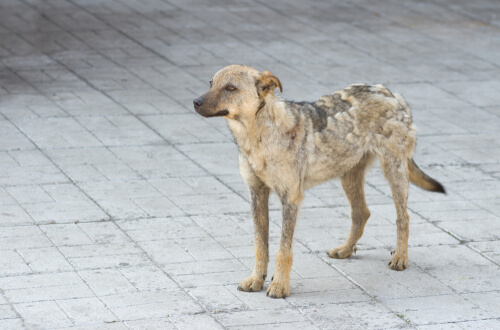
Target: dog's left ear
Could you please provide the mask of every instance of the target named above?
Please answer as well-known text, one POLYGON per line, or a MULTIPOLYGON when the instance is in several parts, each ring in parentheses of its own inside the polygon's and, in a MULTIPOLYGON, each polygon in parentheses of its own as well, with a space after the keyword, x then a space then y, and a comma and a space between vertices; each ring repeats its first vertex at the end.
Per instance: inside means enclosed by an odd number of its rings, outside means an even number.
POLYGON ((257 91, 258 95, 262 98, 268 94, 274 91, 274 89, 278 87, 281 93, 283 91, 281 83, 279 79, 268 71, 265 71, 261 73, 259 78, 256 82, 257 91))

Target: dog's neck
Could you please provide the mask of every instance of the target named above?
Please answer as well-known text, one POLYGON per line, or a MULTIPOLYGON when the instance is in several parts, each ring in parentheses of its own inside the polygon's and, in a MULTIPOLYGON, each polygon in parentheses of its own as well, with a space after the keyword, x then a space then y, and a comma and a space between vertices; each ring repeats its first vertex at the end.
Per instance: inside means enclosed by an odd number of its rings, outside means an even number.
POLYGON ((293 128, 295 121, 294 115, 287 110, 286 102, 282 100, 273 94, 270 94, 261 100, 256 110, 253 114, 245 116, 240 116, 237 120, 233 119, 228 119, 228 125, 234 137, 237 144, 242 151, 248 152, 261 143, 268 143, 272 136, 278 134, 283 134, 293 128), (273 126, 272 130, 268 129, 273 126))

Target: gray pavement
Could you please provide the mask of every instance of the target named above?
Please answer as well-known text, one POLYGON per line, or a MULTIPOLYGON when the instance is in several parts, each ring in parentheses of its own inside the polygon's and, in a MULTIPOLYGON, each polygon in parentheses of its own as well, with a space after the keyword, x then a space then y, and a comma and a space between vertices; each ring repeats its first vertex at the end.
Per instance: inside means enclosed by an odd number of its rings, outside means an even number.
MULTIPOLYGON (((2 0, 0 4, 0 329, 40 328, 119 329, 297 329, 378 329, 401 328, 436 329, 499 329, 500 323, 500 5, 497 0, 455 1, 434 0, 377 2, 365 0, 330 1, 72 0, 2 0), (246 189, 238 173, 237 150, 223 119, 203 119, 192 110, 192 99, 205 91, 214 71, 231 63, 247 64, 273 73, 283 81, 285 99, 311 100, 355 82, 380 82, 403 94, 411 105, 420 136, 415 158, 420 167, 447 186, 448 196, 411 189, 409 201, 410 227, 410 268, 400 273, 387 267, 395 240, 395 212, 388 186, 376 165, 368 175, 366 193, 372 214, 355 256, 348 260, 329 259, 324 251, 342 242, 350 226, 348 204, 337 181, 309 190, 296 230, 290 298, 275 300, 266 297, 265 291, 249 293, 236 291, 237 283, 249 275, 253 264, 253 228, 246 189)), ((272 196, 271 255, 275 256, 280 230, 279 202, 272 196)))

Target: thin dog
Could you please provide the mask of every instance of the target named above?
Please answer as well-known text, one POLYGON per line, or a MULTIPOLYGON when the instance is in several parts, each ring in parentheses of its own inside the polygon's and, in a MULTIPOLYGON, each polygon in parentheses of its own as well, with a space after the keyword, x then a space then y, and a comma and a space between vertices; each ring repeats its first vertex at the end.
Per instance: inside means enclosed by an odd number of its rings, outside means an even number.
POLYGON ((238 289, 245 291, 261 291, 266 278, 269 259, 268 242, 269 233, 268 202, 270 191, 275 192, 280 199, 282 207, 282 229, 274 276, 267 290, 267 295, 276 299, 290 295, 289 276, 292 264, 292 243, 295 224, 305 189, 339 177, 351 207, 351 229, 344 243, 327 251, 331 258, 349 258, 355 250, 370 214, 364 197, 364 176, 366 168, 377 155, 380 160, 381 167, 391 189, 397 213, 397 243, 388 266, 395 270, 402 270, 408 267, 408 251, 409 217, 407 211, 409 181, 426 190, 444 193, 444 187, 419 169, 412 158, 416 142, 416 129, 413 123, 409 107, 400 94, 390 92, 384 85, 356 84, 322 97, 315 102, 296 102, 282 100, 273 93, 276 88, 282 91, 281 81, 268 71, 261 72, 249 66, 230 65, 217 72, 210 83, 209 91, 193 101, 195 110, 204 117, 225 117, 239 149, 239 162, 240 172, 250 191, 252 213, 255 231, 255 264, 252 275, 240 283, 238 289))

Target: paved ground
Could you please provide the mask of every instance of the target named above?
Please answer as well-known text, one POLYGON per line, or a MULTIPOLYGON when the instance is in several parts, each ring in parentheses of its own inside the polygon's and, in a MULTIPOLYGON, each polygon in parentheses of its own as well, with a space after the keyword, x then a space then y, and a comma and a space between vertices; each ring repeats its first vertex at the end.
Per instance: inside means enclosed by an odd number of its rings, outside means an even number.
MULTIPOLYGON (((500 6, 495 0, 459 1, 383 1, 271 1, 131 0, 2 0, 0 12, 0 328, 63 328, 106 329, 281 328, 386 329, 390 328, 455 329, 500 328, 500 6), (307 195, 296 233, 291 296, 283 301, 266 298, 265 291, 245 294, 236 290, 237 283, 249 275, 253 264, 253 228, 250 218, 248 196, 237 169, 237 151, 223 119, 206 120, 194 114, 191 99, 205 91, 213 72, 229 63, 244 63, 274 72, 284 84, 284 97, 310 100, 354 82, 383 82, 409 99, 420 134, 415 159, 430 174, 444 183, 449 193, 446 197, 411 188, 409 204, 411 223, 410 268, 403 272, 391 271, 387 265, 395 240, 395 213, 387 186, 377 167, 370 171, 366 191, 372 215, 355 256, 349 260, 329 260, 324 251, 341 243, 349 228, 347 201, 336 181, 311 190, 307 195)), ((272 198, 271 252, 274 257, 279 237, 279 204, 272 198)))

